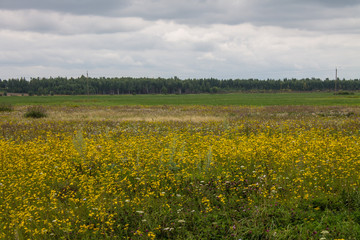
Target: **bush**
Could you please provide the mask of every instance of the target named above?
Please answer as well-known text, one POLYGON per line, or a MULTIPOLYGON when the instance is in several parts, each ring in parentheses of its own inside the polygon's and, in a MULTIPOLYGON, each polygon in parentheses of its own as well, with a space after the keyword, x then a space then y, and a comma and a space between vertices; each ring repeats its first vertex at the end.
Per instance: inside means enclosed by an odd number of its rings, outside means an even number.
POLYGON ((11 112, 13 110, 13 106, 11 104, 5 103, 1 103, 0 106, 0 112, 11 112))
POLYGON ((212 87, 210 90, 211 93, 216 93, 220 92, 221 89, 218 87, 212 87))
POLYGON ((335 92, 334 95, 354 95, 354 93, 353 92, 343 91, 338 91, 340 92, 335 92))
POLYGON ((39 106, 33 106, 28 108, 26 113, 23 115, 27 118, 43 118, 47 116, 46 111, 43 107, 39 106))

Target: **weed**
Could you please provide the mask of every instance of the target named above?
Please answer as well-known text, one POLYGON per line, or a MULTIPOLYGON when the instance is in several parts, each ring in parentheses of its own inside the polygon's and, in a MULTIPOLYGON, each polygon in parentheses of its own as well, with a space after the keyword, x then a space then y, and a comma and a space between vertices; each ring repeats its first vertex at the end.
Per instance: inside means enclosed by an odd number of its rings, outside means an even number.
POLYGON ((42 118, 47 117, 47 114, 45 108, 41 106, 31 106, 33 107, 29 107, 24 115, 24 117, 29 118, 42 118))
POLYGON ((8 103, 0 103, 0 112, 9 112, 13 111, 13 107, 12 104, 8 103))

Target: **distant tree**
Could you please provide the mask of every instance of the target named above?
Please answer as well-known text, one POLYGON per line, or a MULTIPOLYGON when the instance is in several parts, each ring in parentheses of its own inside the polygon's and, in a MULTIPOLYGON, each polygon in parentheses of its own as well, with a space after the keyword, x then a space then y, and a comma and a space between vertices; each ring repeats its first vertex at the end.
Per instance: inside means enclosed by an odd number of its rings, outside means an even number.
POLYGON ((161 93, 163 94, 167 94, 168 92, 168 90, 164 85, 161 89, 161 93))
MULTIPOLYGON (((107 78, 103 77, 97 78, 89 78, 82 76, 78 78, 65 78, 61 77, 51 78, 31 78, 29 82, 24 78, 18 79, 0 80, 0 90, 4 91, 24 94, 25 93, 39 95, 45 95, 51 93, 73 95, 87 94, 88 90, 90 94, 168 94, 211 93, 233 91, 271 91, 275 90, 300 91, 333 91, 335 88, 335 80, 310 78, 302 79, 287 79, 279 80, 269 79, 265 80, 251 79, 233 79, 221 80, 213 78, 205 79, 188 79, 182 80, 177 77, 169 78, 133 78, 129 77, 113 78, 107 78)), ((337 88, 342 90, 351 91, 360 90, 360 83, 359 79, 351 80, 342 79, 337 81, 337 88)))
POLYGON ((210 92, 213 93, 217 93, 221 90, 219 88, 215 86, 216 87, 212 87, 210 92))

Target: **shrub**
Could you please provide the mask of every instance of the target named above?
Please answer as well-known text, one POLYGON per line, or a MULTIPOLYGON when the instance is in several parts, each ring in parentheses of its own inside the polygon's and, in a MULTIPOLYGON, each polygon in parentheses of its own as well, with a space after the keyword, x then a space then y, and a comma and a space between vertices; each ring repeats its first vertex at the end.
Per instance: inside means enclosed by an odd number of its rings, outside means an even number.
POLYGON ((0 112, 11 112, 13 110, 13 106, 11 104, 7 103, 1 103, 0 106, 0 112))
POLYGON ((28 108, 26 113, 24 115, 25 117, 30 118, 43 118, 47 116, 45 108, 44 108, 40 106, 33 106, 28 108))
POLYGON ((354 93, 352 92, 344 91, 340 91, 333 94, 336 95, 354 95, 354 93))
POLYGON ((218 87, 213 87, 210 89, 210 93, 216 93, 220 92, 221 89, 218 87))

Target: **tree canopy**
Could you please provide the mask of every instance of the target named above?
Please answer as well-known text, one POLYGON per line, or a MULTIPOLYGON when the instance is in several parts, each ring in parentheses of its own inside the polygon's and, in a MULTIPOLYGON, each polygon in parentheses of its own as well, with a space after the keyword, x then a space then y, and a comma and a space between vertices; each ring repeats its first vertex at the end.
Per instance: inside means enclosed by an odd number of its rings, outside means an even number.
POLYGON ((331 91, 335 90, 353 91, 360 90, 360 83, 359 79, 344 80, 322 80, 317 78, 295 79, 269 79, 265 80, 253 79, 231 79, 221 80, 213 78, 201 79, 186 79, 182 80, 176 77, 170 78, 134 78, 130 77, 112 78, 104 78, 106 77, 94 78, 82 76, 78 78, 55 77, 57 78, 31 78, 29 81, 24 78, 16 79, 0 80, 0 91, 16 93, 26 93, 30 95, 41 95, 60 94, 64 95, 107 94, 185 94, 208 93, 251 91, 331 91))

